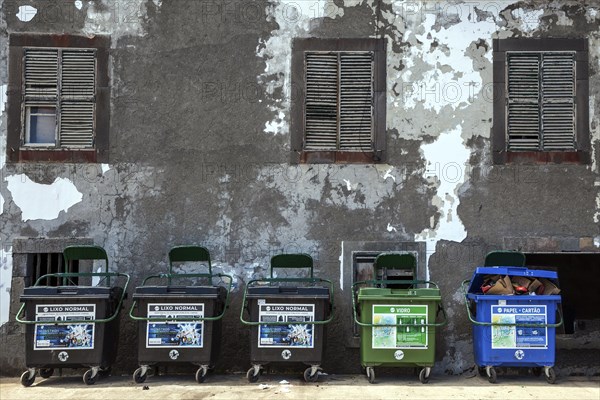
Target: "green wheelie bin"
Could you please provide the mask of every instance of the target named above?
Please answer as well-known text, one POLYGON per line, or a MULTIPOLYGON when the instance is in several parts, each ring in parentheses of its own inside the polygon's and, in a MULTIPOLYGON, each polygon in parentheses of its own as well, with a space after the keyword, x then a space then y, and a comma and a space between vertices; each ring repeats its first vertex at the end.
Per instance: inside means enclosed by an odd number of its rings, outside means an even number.
POLYGON ((25 350, 27 371, 21 375, 21 384, 26 387, 33 384, 38 371, 42 378, 52 377, 54 369, 90 367, 83 375, 83 382, 88 385, 94 384, 99 376, 107 376, 115 360, 119 335, 119 315, 129 281, 129 275, 123 273, 109 272, 108 258, 104 249, 98 246, 68 246, 63 253, 67 272, 71 270, 71 262, 77 260, 103 260, 105 265, 105 272, 88 273, 76 272, 53 273, 41 276, 33 286, 26 287, 21 298, 23 304, 17 313, 16 320, 26 325, 25 334, 26 349, 25 350), (57 286, 47 285, 53 279, 61 284, 57 286), (117 280, 121 281, 125 278, 125 285, 115 285, 117 280), (83 285, 87 279, 91 285, 83 285))
MULTIPOLYGON (((352 298, 354 321, 360 326, 361 338, 360 346, 361 364, 370 383, 375 383, 375 374, 374 367, 422 367, 419 374, 419 379, 423 384, 428 382, 431 368, 435 362, 435 330, 447 323, 439 288, 434 282, 421 280, 374 279, 355 282, 352 287, 352 298), (444 319, 440 322, 435 322, 440 312, 444 319)), ((385 269, 393 269, 395 264, 400 268, 407 269, 407 259, 412 257, 413 261, 408 266, 414 265, 412 275, 416 278, 416 260, 411 254, 393 253, 383 253, 377 257, 374 265, 376 270, 375 277, 390 278, 385 269), (378 269, 384 269, 380 274, 378 269)))
POLYGON ((133 374, 134 383, 142 383, 146 380, 150 366, 160 365, 191 364, 199 366, 194 377, 199 384, 205 381, 208 370, 213 367, 219 354, 221 338, 221 321, 227 309, 233 280, 230 275, 212 273, 210 254, 206 248, 198 246, 176 246, 169 251, 169 273, 148 276, 135 290, 129 315, 133 320, 138 321, 138 362, 140 366, 133 374), (173 273, 173 262, 201 262, 207 265, 208 273, 173 273), (199 279, 209 281, 208 285, 174 285, 172 280, 199 279), (152 280, 166 281, 167 285, 154 285, 146 284, 152 280), (228 287, 213 283, 224 278, 228 287))

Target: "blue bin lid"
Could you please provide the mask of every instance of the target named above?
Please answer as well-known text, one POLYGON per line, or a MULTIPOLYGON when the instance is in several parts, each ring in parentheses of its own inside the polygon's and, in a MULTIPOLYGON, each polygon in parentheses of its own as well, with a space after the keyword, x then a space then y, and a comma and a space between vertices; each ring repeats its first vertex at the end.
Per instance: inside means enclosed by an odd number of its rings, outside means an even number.
POLYGON ((499 266, 495 267, 478 267, 474 272, 468 288, 468 293, 480 293, 482 285, 486 276, 491 275, 497 275, 522 276, 530 278, 545 278, 557 283, 558 279, 558 274, 554 271, 530 269, 524 267, 504 266, 499 266))

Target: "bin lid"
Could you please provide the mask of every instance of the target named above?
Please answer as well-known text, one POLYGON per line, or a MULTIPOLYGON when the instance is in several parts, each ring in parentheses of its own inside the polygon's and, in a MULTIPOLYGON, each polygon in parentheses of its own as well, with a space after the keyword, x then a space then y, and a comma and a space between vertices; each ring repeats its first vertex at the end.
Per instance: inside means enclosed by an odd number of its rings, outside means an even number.
POLYGON ((379 288, 367 287, 359 288, 358 297, 358 301, 369 300, 379 300, 396 301, 405 299, 430 300, 441 300, 440 290, 437 288, 424 288, 402 289, 379 288))
POLYGON ((141 286, 136 288, 132 299, 147 298, 174 297, 186 297, 188 296, 210 298, 216 298, 225 294, 226 290, 224 287, 218 286, 141 286))
POLYGON ((274 297, 283 298, 287 297, 292 298, 324 298, 329 299, 329 287, 313 286, 309 287, 297 286, 255 286, 247 289, 247 298, 268 297, 274 297))
POLYGON ((108 298, 114 295, 118 291, 123 289, 119 287, 89 286, 32 286, 24 288, 24 292, 21 296, 22 300, 72 297, 101 298, 108 298))
POLYGON ((481 293, 481 288, 486 275, 497 275, 522 276, 532 278, 545 278, 557 283, 558 279, 558 275, 556 271, 529 269, 524 267, 502 266, 498 266, 496 267, 478 267, 474 272, 468 288, 468 293, 481 293))

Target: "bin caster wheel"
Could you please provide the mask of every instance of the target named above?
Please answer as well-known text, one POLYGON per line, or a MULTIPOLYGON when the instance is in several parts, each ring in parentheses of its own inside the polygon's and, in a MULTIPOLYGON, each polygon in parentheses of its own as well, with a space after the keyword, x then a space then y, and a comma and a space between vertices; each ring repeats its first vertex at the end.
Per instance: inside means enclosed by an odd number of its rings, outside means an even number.
POLYGON ((49 378, 53 375, 54 371, 54 369, 52 368, 41 368, 39 371, 40 377, 44 378, 45 379, 49 378))
POLYGON ((488 381, 491 383, 496 383, 497 379, 497 375, 496 371, 494 367, 489 367, 487 370, 488 381))
POLYGON ((542 368, 540 367, 533 367, 532 370, 532 374, 537 377, 541 376, 542 372, 542 368))
POLYGON ((139 384, 145 382, 145 381, 147 377, 147 373, 142 373, 143 371, 141 367, 135 370, 133 374, 133 378, 134 382, 139 384))
POLYGON ((549 384, 554 384, 556 381, 556 374, 553 368, 551 367, 550 367, 545 370, 546 379, 549 384))
POLYGON ((206 380, 207 372, 208 372, 207 369, 201 368, 200 368, 196 371, 195 378, 197 383, 202 383, 206 380))
POLYGON ((255 375, 255 370, 254 368, 250 368, 247 372, 246 377, 249 383, 254 383, 258 381, 259 379, 260 373, 256 373, 255 375))
POLYGON ((28 387, 32 385, 34 383, 35 379, 35 373, 31 378, 30 376, 30 372, 28 371, 26 371, 21 375, 20 382, 24 387, 28 387))
POLYGON ((86 385, 91 385, 95 384, 97 380, 98 374, 94 375, 93 374, 93 370, 90 369, 86 371, 83 376, 83 380, 86 385))
POLYGON ((429 382, 429 374, 427 374, 427 370, 426 368, 422 368, 419 374, 419 381, 423 384, 425 384, 429 382))
POLYGON ((319 374, 317 370, 312 376, 311 373, 312 368, 308 367, 304 372, 304 380, 307 382, 317 382, 319 378, 319 374))
POLYGON ((373 384, 374 382, 375 384, 375 375, 374 368, 372 367, 366 367, 366 373, 369 383, 373 384))

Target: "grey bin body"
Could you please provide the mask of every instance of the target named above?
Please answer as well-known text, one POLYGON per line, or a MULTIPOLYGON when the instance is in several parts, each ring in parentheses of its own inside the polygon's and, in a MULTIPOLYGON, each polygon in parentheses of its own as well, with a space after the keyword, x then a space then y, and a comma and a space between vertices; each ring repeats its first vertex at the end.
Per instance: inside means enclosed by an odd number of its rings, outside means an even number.
MULTIPOLYGON (((151 320, 138 322, 138 361, 140 365, 170 364, 177 363, 190 363, 196 365, 208 365, 212 367, 219 356, 221 332, 221 319, 214 321, 203 321, 202 332, 202 347, 188 347, 175 344, 169 347, 149 348, 146 343, 148 324, 153 324, 151 320), (174 348, 179 353, 175 359, 171 357, 170 353, 174 348)), ((227 291, 224 287, 212 286, 143 286, 136 288, 132 298, 138 302, 138 317, 148 317, 148 305, 157 303, 164 304, 204 304, 204 318, 216 317, 223 312, 227 291)))
MULTIPOLYGON (((67 347, 59 349, 55 348, 46 350, 42 349, 35 349, 35 333, 38 325, 52 325, 50 324, 26 324, 26 367, 31 368, 64 368, 95 367, 108 368, 115 362, 119 333, 119 317, 109 322, 94 324, 93 343, 93 348, 79 348, 67 347)), ((74 306, 86 304, 95 306, 95 319, 103 319, 108 318, 115 313, 123 291, 120 287, 60 286, 57 287, 34 286, 25 288, 21 300, 25 305, 26 314, 29 320, 36 320, 36 306, 41 305, 65 305, 74 306)))
MULTIPOLYGON (((251 321, 259 321, 259 302, 269 304, 314 304, 314 321, 323 321, 329 313, 330 301, 330 293, 328 287, 304 287, 270 286, 268 287, 249 287, 247 293, 248 308, 251 321)), ((326 325, 322 324, 309 325, 313 333, 313 348, 308 348, 291 346, 265 347, 259 347, 259 326, 251 326, 251 338, 250 355, 252 364, 287 363, 303 363, 307 365, 317 365, 321 363, 325 346, 326 330, 326 325), (289 355, 289 358, 283 357, 289 355), (288 353, 284 354, 287 349, 288 353)))

